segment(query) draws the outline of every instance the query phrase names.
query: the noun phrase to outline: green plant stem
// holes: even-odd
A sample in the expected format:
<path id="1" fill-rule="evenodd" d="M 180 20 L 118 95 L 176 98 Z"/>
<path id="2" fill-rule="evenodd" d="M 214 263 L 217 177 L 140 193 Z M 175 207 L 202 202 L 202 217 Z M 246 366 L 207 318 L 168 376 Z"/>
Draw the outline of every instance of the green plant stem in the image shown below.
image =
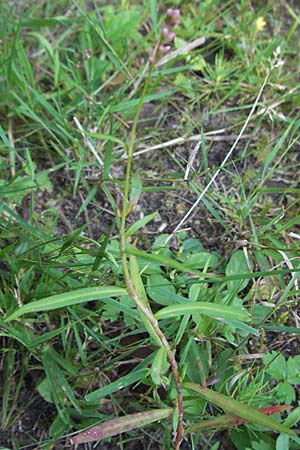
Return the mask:
<path id="1" fill-rule="evenodd" d="M 151 70 L 150 68 L 144 87 L 139 104 L 136 111 L 131 132 L 128 139 L 127 148 L 127 161 L 125 179 L 125 183 L 123 195 L 123 202 L 120 225 L 120 249 L 123 274 L 127 287 L 129 295 L 131 296 L 140 312 L 144 315 L 152 326 L 154 331 L 162 345 L 166 350 L 173 374 L 177 395 L 178 421 L 177 429 L 176 433 L 175 450 L 179 450 L 183 437 L 183 407 L 182 392 L 177 362 L 167 339 L 158 324 L 150 308 L 145 306 L 137 293 L 130 275 L 126 252 L 126 247 L 127 241 L 125 236 L 126 226 L 126 219 L 129 203 L 128 199 L 130 186 L 132 161 L 136 136 L 136 130 L 139 117 L 144 98 L 148 88 L 151 77 Z"/>

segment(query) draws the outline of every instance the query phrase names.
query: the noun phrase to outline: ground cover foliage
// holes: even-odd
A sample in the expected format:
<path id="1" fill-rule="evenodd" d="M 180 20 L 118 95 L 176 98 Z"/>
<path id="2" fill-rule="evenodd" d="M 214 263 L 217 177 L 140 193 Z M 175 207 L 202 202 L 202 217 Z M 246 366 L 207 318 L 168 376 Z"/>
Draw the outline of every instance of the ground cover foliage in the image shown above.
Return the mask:
<path id="1" fill-rule="evenodd" d="M 125 449 L 300 449 L 298 434 L 300 367 L 299 342 L 299 97 L 299 6 L 297 2 L 192 0 L 188 1 L 67 1 L 45 0 L 37 2 L 1 2 L 0 190 L 1 194 L 0 331 L 1 344 L 0 363 L 0 449 L 57 449 L 68 448 Z"/>

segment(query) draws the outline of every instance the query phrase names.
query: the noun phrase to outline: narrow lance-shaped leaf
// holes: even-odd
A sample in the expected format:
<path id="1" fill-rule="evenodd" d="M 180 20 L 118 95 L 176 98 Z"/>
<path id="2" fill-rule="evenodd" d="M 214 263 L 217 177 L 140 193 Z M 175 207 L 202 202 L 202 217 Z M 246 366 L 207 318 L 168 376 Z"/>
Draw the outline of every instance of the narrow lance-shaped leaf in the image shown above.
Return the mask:
<path id="1" fill-rule="evenodd" d="M 287 427 L 281 424 L 270 418 L 255 408 L 254 408 L 249 405 L 244 404 L 238 401 L 220 393 L 207 388 L 202 387 L 193 383 L 184 383 L 183 387 L 194 391 L 198 393 L 201 397 L 210 402 L 233 414 L 246 420 L 279 432 L 285 433 L 293 436 L 297 436 L 294 432 Z"/>
<path id="2" fill-rule="evenodd" d="M 137 370 L 126 375 L 109 384 L 90 393 L 85 396 L 86 401 L 90 402 L 99 400 L 99 399 L 111 394 L 132 384 L 138 382 L 144 378 L 148 373 L 149 369 L 143 368 L 144 369 Z"/>
<path id="3" fill-rule="evenodd" d="M 47 311 L 65 307 L 98 299 L 104 299 L 108 297 L 125 295 L 128 292 L 123 288 L 112 286 L 105 286 L 101 287 L 84 288 L 72 291 L 47 297 L 40 300 L 31 302 L 21 307 L 4 320 L 6 321 L 10 321 L 19 317 L 27 313 Z"/>
<path id="4" fill-rule="evenodd" d="M 125 235 L 126 238 L 130 237 L 131 235 L 135 233 L 141 228 L 142 228 L 148 223 L 158 216 L 158 214 L 159 213 L 155 212 L 148 215 L 147 215 L 141 219 L 138 220 L 134 223 L 126 230 Z"/>
<path id="5" fill-rule="evenodd" d="M 219 429 L 230 428 L 245 423 L 249 422 L 249 420 L 241 418 L 232 414 L 228 414 L 224 415 L 220 415 L 216 417 L 209 419 L 204 420 L 189 427 L 184 431 L 187 433 L 198 432 L 202 430 L 207 430 L 214 429 L 221 430 Z M 284 411 L 285 411 L 291 408 L 291 405 L 274 405 L 276 406 L 262 407 L 257 410 L 261 412 L 266 415 L 269 415 Z"/>
<path id="6" fill-rule="evenodd" d="M 181 304 L 171 305 L 163 308 L 154 315 L 158 320 L 163 319 L 175 317 L 186 314 L 201 313 L 210 317 L 218 319 L 230 319 L 240 321 L 246 321 L 246 322 L 250 320 L 247 311 L 242 309 L 237 310 L 235 307 L 205 302 L 186 302 Z"/>
<path id="7" fill-rule="evenodd" d="M 76 445 L 80 443 L 85 443 L 110 437 L 133 429 L 142 427 L 153 422 L 158 421 L 167 417 L 173 413 L 173 409 L 169 408 L 170 409 L 158 409 L 129 415 L 119 418 L 110 420 L 89 429 L 74 436 L 70 441 L 72 445 Z"/>

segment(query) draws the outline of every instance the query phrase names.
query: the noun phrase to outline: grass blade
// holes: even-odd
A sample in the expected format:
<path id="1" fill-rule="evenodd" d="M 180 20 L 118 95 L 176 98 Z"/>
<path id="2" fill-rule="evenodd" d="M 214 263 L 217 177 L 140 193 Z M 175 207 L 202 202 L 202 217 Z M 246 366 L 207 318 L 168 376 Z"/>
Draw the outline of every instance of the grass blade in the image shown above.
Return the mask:
<path id="1" fill-rule="evenodd" d="M 51 296 L 25 305 L 21 307 L 8 317 L 7 316 L 6 321 L 11 321 L 27 313 L 47 311 L 87 302 L 92 300 L 103 299 L 108 297 L 125 295 L 128 292 L 123 288 L 111 286 L 104 286 L 102 287 L 96 287 L 79 289 L 77 290 Z"/>

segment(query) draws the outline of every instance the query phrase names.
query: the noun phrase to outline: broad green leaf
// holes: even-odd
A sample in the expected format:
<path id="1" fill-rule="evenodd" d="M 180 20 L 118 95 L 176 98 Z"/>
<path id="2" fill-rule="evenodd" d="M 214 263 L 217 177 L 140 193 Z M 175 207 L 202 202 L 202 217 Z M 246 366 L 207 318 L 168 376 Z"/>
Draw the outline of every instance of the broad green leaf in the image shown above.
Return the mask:
<path id="1" fill-rule="evenodd" d="M 174 410 L 170 408 L 168 409 L 158 409 L 129 415 L 108 421 L 82 432 L 71 438 L 71 444 L 76 445 L 80 443 L 84 443 L 102 439 L 116 435 L 136 428 L 140 428 L 146 425 L 163 419 L 171 415 Z"/>
<path id="2" fill-rule="evenodd" d="M 216 255 L 204 252 L 199 252 L 201 253 L 195 253 L 186 259 L 186 263 L 191 267 L 195 269 L 202 269 L 205 267 L 211 267 L 217 264 L 219 260 L 219 259 Z"/>
<path id="3" fill-rule="evenodd" d="M 276 379 L 278 380 L 282 380 L 286 378 L 287 374 L 287 364 L 284 356 L 280 354 L 274 351 L 265 355 L 263 360 L 266 367 L 266 371 L 271 377 Z"/>
<path id="4" fill-rule="evenodd" d="M 149 369 L 144 368 L 128 374 L 111 383 L 108 385 L 96 390 L 85 396 L 86 401 L 91 402 L 98 400 L 130 385 L 139 381 L 145 377 L 149 373 Z"/>
<path id="5" fill-rule="evenodd" d="M 77 290 L 55 295 L 39 300 L 31 302 L 19 308 L 15 312 L 5 319 L 5 321 L 11 321 L 27 313 L 47 311 L 74 305 L 100 299 L 104 299 L 108 297 L 125 295 L 128 292 L 123 288 L 112 286 L 105 286 L 101 287 L 96 287 L 79 289 Z"/>
<path id="6" fill-rule="evenodd" d="M 169 305 L 181 303 L 185 303 L 189 300 L 177 294 L 176 293 L 174 285 L 166 278 L 159 274 L 153 274 L 148 277 L 148 286 L 147 290 L 150 298 L 156 303 L 162 305 Z"/>
<path id="7" fill-rule="evenodd" d="M 276 387 L 276 392 L 275 394 L 277 401 L 282 402 L 286 402 L 291 403 L 296 400 L 295 399 L 296 396 L 295 391 L 292 386 L 292 385 L 285 381 L 281 381 L 283 382 L 278 383 Z"/>
<path id="8" fill-rule="evenodd" d="M 288 435 L 284 433 L 283 433 L 279 435 L 276 441 L 276 450 L 288 450 L 289 448 L 289 439 L 290 439 Z"/>
<path id="9" fill-rule="evenodd" d="M 288 416 L 285 420 L 284 423 L 287 427 L 291 427 L 296 425 L 300 420 L 300 407 L 297 407 L 290 412 Z"/>
<path id="10" fill-rule="evenodd" d="M 227 283 L 229 292 L 234 289 L 237 293 L 243 289 L 247 286 L 248 282 L 251 277 L 251 271 L 253 264 L 249 261 L 250 267 L 249 266 L 244 254 L 243 250 L 239 250 L 233 253 L 227 265 L 225 270 L 226 276 L 238 275 L 243 274 L 249 274 L 249 277 L 243 280 L 237 281 L 230 281 Z"/>
<path id="11" fill-rule="evenodd" d="M 244 404 L 228 396 L 224 395 L 220 393 L 204 387 L 202 387 L 193 383 L 184 383 L 183 386 L 185 388 L 190 389 L 196 392 L 203 398 L 207 401 L 212 403 L 218 406 L 224 410 L 234 414 L 236 416 L 240 417 L 249 421 L 276 431 L 288 434 L 292 436 L 297 436 L 294 432 L 285 426 L 277 422 L 249 405 Z"/>
<path id="12" fill-rule="evenodd" d="M 300 384 L 300 355 L 297 355 L 293 357 L 289 357 L 287 363 L 287 381 L 292 384 Z"/>
<path id="13" fill-rule="evenodd" d="M 180 316 L 186 314 L 200 313 L 216 319 L 222 320 L 223 318 L 240 321 L 250 321 L 248 314 L 246 310 L 241 310 L 237 311 L 233 308 L 229 306 L 211 303 L 203 302 L 189 302 L 189 301 L 183 304 L 168 306 L 162 309 L 155 314 L 155 316 L 158 320 L 163 319 Z"/>

